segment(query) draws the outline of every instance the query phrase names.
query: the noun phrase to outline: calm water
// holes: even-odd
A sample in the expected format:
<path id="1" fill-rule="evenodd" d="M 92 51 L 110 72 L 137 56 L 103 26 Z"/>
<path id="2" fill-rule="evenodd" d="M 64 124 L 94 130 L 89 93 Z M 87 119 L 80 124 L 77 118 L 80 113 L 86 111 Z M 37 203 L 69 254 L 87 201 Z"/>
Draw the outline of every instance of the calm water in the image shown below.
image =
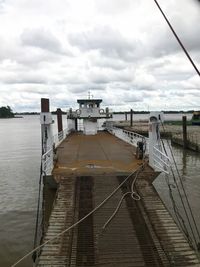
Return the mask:
<path id="1" fill-rule="evenodd" d="M 32 249 L 33 243 L 35 221 L 37 200 L 39 175 L 40 155 L 40 124 L 38 116 L 25 116 L 27 117 L 16 119 L 10 119 L 0 120 L 0 267 L 8 267 L 25 254 Z M 199 211 L 200 197 L 200 178 L 199 174 L 200 168 L 200 155 L 190 151 L 185 152 L 179 148 L 173 148 L 176 160 L 181 173 L 183 176 L 185 185 L 199 226 L 200 226 L 200 215 Z M 170 205 L 164 177 L 162 175 L 156 180 L 155 184 L 163 199 Z M 25 267 L 31 266 L 31 259 L 28 259 L 18 266 Z M 136 115 L 134 119 L 147 119 L 146 115 Z M 122 120 L 125 117 L 120 115 L 118 119 Z"/>

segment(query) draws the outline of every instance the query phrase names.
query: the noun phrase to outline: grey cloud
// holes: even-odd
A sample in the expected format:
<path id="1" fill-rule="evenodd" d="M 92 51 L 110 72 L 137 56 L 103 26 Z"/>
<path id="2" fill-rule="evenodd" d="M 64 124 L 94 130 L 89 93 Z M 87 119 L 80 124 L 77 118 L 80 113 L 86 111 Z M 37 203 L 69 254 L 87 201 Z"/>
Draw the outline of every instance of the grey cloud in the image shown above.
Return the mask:
<path id="1" fill-rule="evenodd" d="M 4 79 L 4 83 L 7 84 L 46 84 L 47 82 L 45 78 L 41 77 L 40 77 L 34 76 L 36 77 L 12 77 Z"/>
<path id="2" fill-rule="evenodd" d="M 48 53 L 48 51 L 35 51 L 33 47 L 28 47 L 30 48 L 25 47 L 23 53 L 23 57 L 21 57 L 18 55 L 15 56 L 16 59 L 19 64 L 22 64 L 26 66 L 31 68 L 40 67 L 42 64 L 47 63 L 52 63 L 60 61 L 56 54 L 52 53 Z"/>
<path id="3" fill-rule="evenodd" d="M 111 76 L 110 78 L 108 73 L 108 75 L 104 73 L 101 73 L 101 70 L 97 71 L 99 72 L 93 72 L 89 74 L 90 78 L 91 81 L 95 84 L 105 84 L 110 82 L 111 80 Z"/>
<path id="4" fill-rule="evenodd" d="M 70 108 L 74 106 L 75 103 L 71 100 L 67 99 L 58 99 L 54 98 L 53 100 L 52 98 L 51 105 L 58 108 L 62 108 L 63 110 L 64 111 L 70 107 Z"/>
<path id="5" fill-rule="evenodd" d="M 104 56 L 98 54 L 96 55 L 89 56 L 91 62 L 96 66 L 100 67 L 101 68 L 105 68 L 103 67 L 109 68 L 115 70 L 122 70 L 126 68 L 127 68 L 127 63 L 122 60 L 121 60 L 117 58 L 113 58 L 115 59 L 108 58 Z"/>
<path id="6" fill-rule="evenodd" d="M 135 56 L 135 54 L 134 54 L 137 41 L 135 40 L 134 42 L 126 39 L 126 38 L 121 35 L 121 33 L 116 30 L 115 30 L 108 26 L 107 26 L 99 28 L 95 28 L 91 31 L 83 32 L 82 33 L 70 34 L 68 37 L 71 44 L 71 45 L 76 46 L 82 51 L 99 50 L 100 53 L 104 56 L 110 58 L 117 58 L 123 60 L 131 61 Z"/>
<path id="7" fill-rule="evenodd" d="M 57 56 L 58 54 L 53 53 L 49 53 L 49 51 L 40 49 L 35 49 L 34 47 L 26 46 L 21 46 L 19 43 L 17 38 L 15 38 L 8 40 L 0 36 L 0 61 L 3 62 L 4 60 L 8 60 L 15 65 L 16 65 L 16 69 L 19 70 L 22 68 L 22 65 L 27 67 L 30 68 L 39 68 L 41 64 L 51 62 L 57 62 L 62 58 Z"/>
<path id="8" fill-rule="evenodd" d="M 132 4 L 133 4 L 133 1 L 129 0 L 117 0 L 119 1 L 111 0 L 110 1 L 104 0 L 97 0 L 95 3 L 95 5 L 97 12 L 102 12 L 104 14 L 121 14 L 128 11 Z M 134 2 L 138 2 L 138 0 L 134 1 Z"/>
<path id="9" fill-rule="evenodd" d="M 63 55 L 72 56 L 72 53 L 62 47 L 61 43 L 57 37 L 52 34 L 49 30 L 39 29 L 25 29 L 21 35 L 21 40 L 23 45 L 25 46 L 29 46 L 39 48 L 45 50 L 47 50 L 53 53 L 61 54 Z"/>
<path id="10" fill-rule="evenodd" d="M 6 0 L 0 0 L 0 13 L 3 13 L 4 11 L 5 4 Z"/>
<path id="11" fill-rule="evenodd" d="M 131 68 L 127 68 L 122 70 L 117 70 L 104 67 L 105 68 L 92 67 L 88 72 L 88 80 L 94 82 L 92 83 L 101 84 L 105 84 L 117 82 L 131 82 L 133 79 L 133 71 Z"/>
<path id="12" fill-rule="evenodd" d="M 200 40 L 199 36 L 200 28 L 199 20 L 200 14 L 200 9 L 195 5 L 194 1 L 185 1 L 180 5 L 180 1 L 175 1 L 168 4 L 168 9 L 164 10 L 171 24 L 185 47 L 190 54 L 193 51 L 199 50 L 200 44 Z M 160 24 L 155 31 L 150 31 L 151 36 L 149 40 L 150 47 L 154 55 L 158 57 L 160 56 L 172 54 L 180 52 L 185 56 L 183 51 L 167 24 L 162 16 L 160 16 Z"/>
<path id="13" fill-rule="evenodd" d="M 83 83 L 85 84 L 75 85 L 70 87 L 69 91 L 73 93 L 83 93 L 87 94 L 88 91 L 92 91 L 90 92 L 97 91 L 104 91 L 105 89 L 105 84 L 101 84 L 89 83 Z"/>
<path id="14" fill-rule="evenodd" d="M 129 94 L 129 97 L 128 95 L 124 101 L 126 104 L 126 102 L 129 103 L 138 102 L 142 102 L 143 100 L 141 96 L 132 95 L 131 97 Z"/>

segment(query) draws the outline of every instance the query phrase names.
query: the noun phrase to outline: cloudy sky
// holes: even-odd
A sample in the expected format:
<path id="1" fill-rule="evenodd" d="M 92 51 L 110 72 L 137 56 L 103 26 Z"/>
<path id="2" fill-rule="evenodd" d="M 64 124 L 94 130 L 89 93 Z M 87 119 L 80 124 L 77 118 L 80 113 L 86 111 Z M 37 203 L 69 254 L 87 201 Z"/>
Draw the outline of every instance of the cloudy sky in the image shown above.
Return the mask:
<path id="1" fill-rule="evenodd" d="M 180 48 L 155 4 L 153 0 L 41 0 L 0 0 L 0 105 L 10 105 L 14 111 L 40 111 L 40 97 L 46 97 L 50 98 L 52 109 L 59 107 L 66 109 L 74 107 L 77 98 L 87 97 L 89 89 L 95 98 L 102 98 L 105 105 L 109 106 L 116 110 L 127 110 L 131 108 L 135 110 L 177 110 L 200 109 L 200 79 Z M 200 69 L 200 0 L 158 0 L 197 66 Z"/>

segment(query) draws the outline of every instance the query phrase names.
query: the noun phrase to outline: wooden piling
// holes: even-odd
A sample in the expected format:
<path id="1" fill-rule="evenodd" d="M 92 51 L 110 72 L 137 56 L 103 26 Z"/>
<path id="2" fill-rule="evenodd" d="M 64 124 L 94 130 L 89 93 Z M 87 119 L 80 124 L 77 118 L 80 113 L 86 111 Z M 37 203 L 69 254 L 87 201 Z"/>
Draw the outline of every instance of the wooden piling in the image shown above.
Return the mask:
<path id="1" fill-rule="evenodd" d="M 183 148 L 187 148 L 187 118 L 188 117 L 184 116 L 182 118 L 183 134 Z"/>
<path id="2" fill-rule="evenodd" d="M 133 124 L 133 110 L 131 108 L 130 113 L 130 125 L 132 128 Z"/>
<path id="3" fill-rule="evenodd" d="M 75 118 L 75 130 L 78 131 L 78 118 Z"/>
<path id="4" fill-rule="evenodd" d="M 125 121 L 127 121 L 127 112 L 125 112 Z"/>
<path id="5" fill-rule="evenodd" d="M 43 98 L 41 98 L 41 112 L 49 112 L 49 99 Z"/>
<path id="6" fill-rule="evenodd" d="M 62 115 L 62 112 L 60 108 L 58 108 L 57 111 L 57 119 L 58 133 L 63 131 Z"/>

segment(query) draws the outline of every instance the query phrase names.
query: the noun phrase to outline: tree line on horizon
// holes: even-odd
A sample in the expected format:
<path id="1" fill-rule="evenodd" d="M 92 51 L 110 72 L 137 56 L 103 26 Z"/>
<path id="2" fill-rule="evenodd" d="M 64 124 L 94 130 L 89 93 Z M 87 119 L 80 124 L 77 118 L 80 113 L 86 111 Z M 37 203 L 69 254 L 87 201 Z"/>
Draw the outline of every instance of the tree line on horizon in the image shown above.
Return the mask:
<path id="1" fill-rule="evenodd" d="M 14 118 L 16 114 L 17 115 L 38 115 L 41 113 L 39 112 L 19 112 L 13 113 L 13 112 L 10 106 L 6 105 L 8 106 L 4 106 L 0 107 L 0 118 Z M 176 111 L 169 110 L 167 111 L 162 111 L 166 114 L 170 114 L 187 113 L 193 113 L 194 111 L 195 110 L 182 111 L 184 110 Z M 147 114 L 151 112 L 143 110 L 141 111 L 134 111 L 133 109 L 133 114 Z M 113 114 L 130 114 L 130 111 L 114 111 Z M 58 113 L 55 111 L 50 112 L 54 115 Z M 66 114 L 67 113 L 66 111 L 62 111 L 62 114 Z"/>
<path id="2" fill-rule="evenodd" d="M 4 106 L 0 107 L 0 118 L 14 118 L 14 114 L 11 108 L 9 107 L 11 106 Z"/>

